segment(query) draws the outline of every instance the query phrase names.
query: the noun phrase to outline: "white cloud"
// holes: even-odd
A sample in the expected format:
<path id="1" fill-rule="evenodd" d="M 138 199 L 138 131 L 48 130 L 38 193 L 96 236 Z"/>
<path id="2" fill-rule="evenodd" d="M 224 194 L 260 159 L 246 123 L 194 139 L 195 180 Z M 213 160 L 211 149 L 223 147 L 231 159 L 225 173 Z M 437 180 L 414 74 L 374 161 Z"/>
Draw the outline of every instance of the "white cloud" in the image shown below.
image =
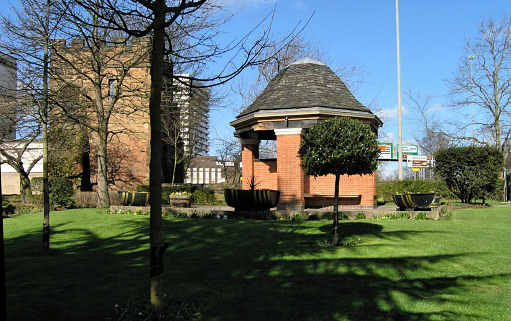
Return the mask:
<path id="1" fill-rule="evenodd" d="M 398 114 L 397 111 L 397 106 L 393 108 L 383 109 L 376 111 L 377 116 L 381 118 L 383 122 L 387 121 L 397 119 Z M 402 115 L 406 114 L 407 109 L 406 106 L 402 105 Z"/>
<path id="2" fill-rule="evenodd" d="M 394 134 L 391 132 L 385 132 L 381 130 L 380 131 L 378 141 L 383 142 L 393 142 L 394 140 Z"/>

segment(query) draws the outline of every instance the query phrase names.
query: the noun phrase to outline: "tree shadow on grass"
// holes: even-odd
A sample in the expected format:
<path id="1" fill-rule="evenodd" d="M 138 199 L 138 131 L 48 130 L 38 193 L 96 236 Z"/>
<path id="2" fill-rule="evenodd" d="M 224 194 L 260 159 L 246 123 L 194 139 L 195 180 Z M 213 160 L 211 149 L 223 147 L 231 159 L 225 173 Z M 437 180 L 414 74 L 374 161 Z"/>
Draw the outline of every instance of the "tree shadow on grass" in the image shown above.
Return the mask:
<path id="1" fill-rule="evenodd" d="M 286 229 L 274 223 L 262 223 L 244 228 L 211 225 L 186 221 L 169 228 L 175 238 L 171 250 L 166 257 L 166 262 L 173 265 L 167 269 L 166 278 L 169 290 L 191 299 L 200 298 L 204 305 L 203 311 L 207 320 L 435 320 L 484 319 L 480 316 L 468 315 L 455 311 L 440 310 L 445 294 L 462 294 L 464 282 L 489 281 L 493 278 L 468 275 L 450 276 L 416 276 L 415 271 L 420 270 L 431 275 L 434 271 L 434 266 L 443 262 L 454 262 L 471 253 L 436 255 L 372 258 L 361 258 L 351 257 L 350 249 L 328 248 L 322 247 L 318 241 L 329 237 L 330 225 L 312 228 L 305 226 L 290 226 Z M 344 237 L 355 235 L 374 234 L 380 237 L 405 238 L 407 232 L 384 234 L 380 225 L 368 223 L 343 223 Z M 405 306 L 407 302 L 427 301 L 436 304 L 431 311 L 411 311 Z M 410 231 L 410 238 L 424 231 Z M 328 235 L 322 231 L 328 227 Z"/>
<path id="2" fill-rule="evenodd" d="M 458 260 L 471 253 L 436 255 L 389 257 L 359 256 L 350 250 L 322 246 L 320 241 L 330 237 L 326 226 L 284 224 L 276 222 L 233 220 L 186 220 L 163 220 L 163 234 L 169 245 L 165 258 L 164 288 L 170 302 L 184 302 L 192 307 L 195 320 L 399 320 L 485 320 L 480 315 L 471 315 L 445 308 L 445 303 L 459 304 L 451 298 L 462 294 L 467 283 L 474 282 L 491 282 L 495 278 L 510 276 L 447 275 L 435 272 L 435 265 Z M 128 302 L 147 302 L 148 284 L 148 220 L 124 220 L 122 232 L 100 237 L 94 231 L 69 224 L 53 227 L 56 241 L 51 255 L 45 256 L 32 249 L 41 246 L 40 231 L 34 231 L 6 241 L 8 267 L 9 319 L 14 320 L 104 320 L 110 316 L 113 321 L 114 304 L 124 305 Z M 346 235 L 374 234 L 386 237 L 380 225 L 367 223 L 342 223 Z M 428 302 L 434 305 L 429 308 L 412 310 L 406 303 Z M 128 320 L 142 320 L 143 316 L 132 315 Z M 409 231 L 411 239 L 416 231 Z M 399 237 L 406 237 L 406 230 Z"/>

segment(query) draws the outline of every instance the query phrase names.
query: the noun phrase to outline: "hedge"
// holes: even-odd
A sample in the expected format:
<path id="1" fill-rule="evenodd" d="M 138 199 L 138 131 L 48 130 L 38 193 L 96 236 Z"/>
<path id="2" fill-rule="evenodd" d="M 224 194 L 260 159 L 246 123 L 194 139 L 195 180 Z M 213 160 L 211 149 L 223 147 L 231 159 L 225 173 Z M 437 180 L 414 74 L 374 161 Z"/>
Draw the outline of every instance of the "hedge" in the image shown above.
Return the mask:
<path id="1" fill-rule="evenodd" d="M 403 180 L 401 181 L 387 181 L 377 182 L 377 199 L 383 198 L 387 202 L 393 202 L 392 195 L 395 194 L 400 194 L 408 192 L 413 193 L 425 193 L 434 192 L 438 194 L 441 198 L 446 199 L 451 199 L 455 198 L 455 195 L 451 193 L 444 182 L 440 180 Z"/>

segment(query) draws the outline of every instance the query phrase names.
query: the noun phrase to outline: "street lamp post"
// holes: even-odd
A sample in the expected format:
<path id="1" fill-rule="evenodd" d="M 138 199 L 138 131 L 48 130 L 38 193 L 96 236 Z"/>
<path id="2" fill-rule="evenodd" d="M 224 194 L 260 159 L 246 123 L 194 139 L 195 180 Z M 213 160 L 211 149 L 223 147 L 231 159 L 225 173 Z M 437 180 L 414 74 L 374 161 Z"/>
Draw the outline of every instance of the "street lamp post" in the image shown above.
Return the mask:
<path id="1" fill-rule="evenodd" d="M 402 117 L 401 94 L 401 90 L 400 67 L 400 47 L 399 24 L 399 9 L 398 0 L 395 0 L 396 20 L 396 39 L 397 61 L 397 84 L 398 104 L 397 108 L 398 114 L 398 176 L 399 180 L 403 180 L 403 169 L 402 164 L 403 160 L 402 145 Z"/>

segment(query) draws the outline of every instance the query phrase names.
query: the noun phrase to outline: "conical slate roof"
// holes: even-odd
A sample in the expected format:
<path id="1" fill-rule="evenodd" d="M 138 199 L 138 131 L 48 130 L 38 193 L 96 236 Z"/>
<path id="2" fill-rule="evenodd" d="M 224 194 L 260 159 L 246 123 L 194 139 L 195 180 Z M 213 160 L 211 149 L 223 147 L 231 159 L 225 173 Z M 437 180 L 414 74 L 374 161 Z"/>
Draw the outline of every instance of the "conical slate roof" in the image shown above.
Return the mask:
<path id="1" fill-rule="evenodd" d="M 254 112 L 261 110 L 296 109 L 305 108 L 320 107 L 358 111 L 372 113 L 369 109 L 361 104 L 351 93 L 347 87 L 329 67 L 317 61 L 307 58 L 291 64 L 284 69 L 273 79 L 269 83 L 263 92 L 258 96 L 254 102 L 236 117 L 239 118 Z"/>

